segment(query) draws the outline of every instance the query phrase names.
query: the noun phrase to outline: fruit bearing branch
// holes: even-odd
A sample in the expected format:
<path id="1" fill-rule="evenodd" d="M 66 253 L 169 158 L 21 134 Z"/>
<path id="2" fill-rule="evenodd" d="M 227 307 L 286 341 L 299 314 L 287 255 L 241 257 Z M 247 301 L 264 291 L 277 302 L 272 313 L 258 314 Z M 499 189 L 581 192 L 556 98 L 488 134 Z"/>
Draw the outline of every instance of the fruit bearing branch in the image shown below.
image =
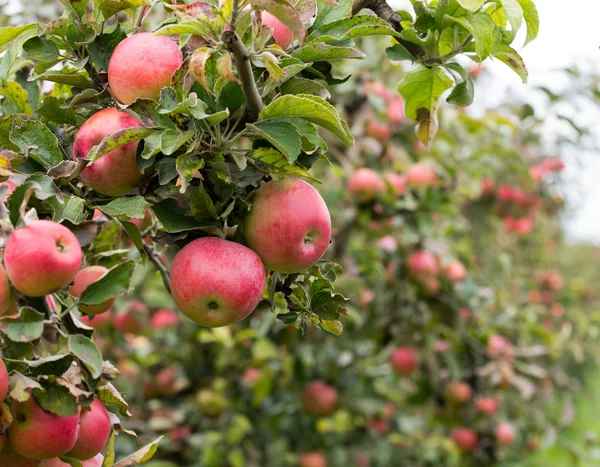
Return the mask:
<path id="1" fill-rule="evenodd" d="M 147 254 L 148 258 L 154 265 L 157 269 L 161 275 L 164 285 L 167 291 L 171 294 L 170 275 L 168 270 L 156 253 L 153 247 L 148 245 L 144 243 L 143 246 Z"/>
<path id="2" fill-rule="evenodd" d="M 247 51 L 238 34 L 230 29 L 223 32 L 221 37 L 228 50 L 230 51 L 235 61 L 246 103 L 246 109 L 245 122 L 253 122 L 257 120 L 259 114 L 263 107 L 263 103 L 256 84 L 253 73 L 249 56 Z"/>

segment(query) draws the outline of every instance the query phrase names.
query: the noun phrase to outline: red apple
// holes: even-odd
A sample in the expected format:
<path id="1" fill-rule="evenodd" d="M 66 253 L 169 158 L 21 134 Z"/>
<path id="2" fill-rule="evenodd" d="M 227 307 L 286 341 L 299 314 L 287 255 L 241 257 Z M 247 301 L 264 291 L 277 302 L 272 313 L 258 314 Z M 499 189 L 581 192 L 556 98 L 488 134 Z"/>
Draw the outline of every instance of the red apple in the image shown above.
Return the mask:
<path id="1" fill-rule="evenodd" d="M 498 334 L 493 334 L 488 338 L 488 342 L 487 346 L 488 354 L 491 358 L 497 358 L 508 361 L 511 361 L 514 355 L 514 349 L 511 343 L 507 341 L 504 337 Z"/>
<path id="2" fill-rule="evenodd" d="M 2 316 L 11 315 L 17 312 L 17 306 L 15 298 L 10 287 L 8 276 L 6 270 L 2 264 L 0 264 L 0 317 Z"/>
<path id="3" fill-rule="evenodd" d="M 391 356 L 391 364 L 393 369 L 397 374 L 405 376 L 411 375 L 416 371 L 418 364 L 418 354 L 415 348 L 408 347 L 400 347 L 395 349 Z"/>
<path id="4" fill-rule="evenodd" d="M 75 446 L 69 451 L 68 456 L 81 460 L 85 460 L 92 459 L 100 453 L 108 440 L 111 430 L 112 424 L 108 412 L 103 404 L 100 400 L 95 399 L 89 407 L 89 410 L 82 410 L 80 418 L 80 425 L 79 432 Z"/>
<path id="5" fill-rule="evenodd" d="M 379 193 L 384 193 L 386 188 L 384 180 L 378 173 L 371 169 L 367 168 L 358 168 L 351 176 L 348 183 L 348 187 L 350 194 L 357 202 L 362 203 L 374 200 Z"/>
<path id="6" fill-rule="evenodd" d="M 463 382 L 457 381 L 452 381 L 446 385 L 446 395 L 448 400 L 455 403 L 462 404 L 466 403 L 471 398 L 472 394 L 472 390 L 469 384 Z"/>
<path id="7" fill-rule="evenodd" d="M 481 188 L 484 195 L 491 195 L 493 194 L 495 190 L 494 183 L 493 179 L 488 177 L 489 178 L 484 178 L 482 182 Z"/>
<path id="8" fill-rule="evenodd" d="M 46 220 L 37 220 L 29 223 L 25 226 L 14 231 L 9 237 L 4 252 L 4 260 L 7 273 L 11 283 L 17 290 L 27 296 L 40 297 L 64 288 L 71 283 L 80 267 L 82 260 L 82 250 L 76 237 L 69 229 L 55 222 Z"/>
<path id="9" fill-rule="evenodd" d="M 304 407 L 308 412 L 320 415 L 327 415 L 333 412 L 337 403 L 338 395 L 337 390 L 333 387 L 321 381 L 314 381 L 307 384 L 304 389 L 302 395 L 302 400 Z"/>
<path id="10" fill-rule="evenodd" d="M 94 458 L 87 460 L 81 462 L 82 467 L 102 467 L 103 462 L 105 457 L 101 454 L 97 454 Z M 38 467 L 71 467 L 71 465 L 61 461 L 58 457 L 53 459 L 45 460 Z"/>
<path id="11" fill-rule="evenodd" d="M 516 220 L 514 224 L 514 231 L 519 234 L 524 235 L 528 234 L 529 233 L 533 230 L 533 222 L 530 218 L 524 217 L 516 219 Z"/>
<path id="12" fill-rule="evenodd" d="M 43 460 L 64 455 L 73 448 L 77 440 L 80 418 L 79 413 L 71 416 L 60 416 L 44 410 L 33 395 L 28 400 L 24 402 L 13 401 L 11 412 L 13 416 L 13 422 L 10 426 L 9 433 L 9 441 L 13 449 L 21 456 L 31 459 Z"/>
<path id="13" fill-rule="evenodd" d="M 117 45 L 110 59 L 108 70 L 108 82 L 113 93 L 122 103 L 127 105 L 132 103 L 139 98 L 158 100 L 162 88 L 169 85 L 176 70 L 182 65 L 183 57 L 178 45 L 167 37 L 161 36 L 155 36 L 151 33 L 138 33 L 127 38 Z"/>
<path id="14" fill-rule="evenodd" d="M 417 187 L 426 187 L 434 185 L 437 181 L 437 174 L 434 168 L 430 165 L 424 162 L 420 163 L 417 163 L 411 166 L 408 170 L 406 175 L 408 184 Z"/>
<path id="15" fill-rule="evenodd" d="M 499 406 L 497 399 L 490 397 L 482 397 L 477 399 L 475 403 L 475 407 L 477 411 L 490 415 L 494 415 L 497 411 Z"/>
<path id="16" fill-rule="evenodd" d="M 111 312 L 107 311 L 93 316 L 84 315 L 80 317 L 80 321 L 86 325 L 91 327 L 95 329 L 107 329 L 112 325 L 113 319 Z"/>
<path id="17" fill-rule="evenodd" d="M 370 119 L 367 124 L 366 130 L 366 134 L 378 140 L 382 141 L 386 141 L 390 139 L 392 135 L 392 130 L 387 124 L 378 122 L 372 119 Z"/>
<path id="18" fill-rule="evenodd" d="M 460 261 L 455 259 L 448 266 L 445 270 L 446 277 L 452 282 L 458 282 L 464 279 L 467 275 L 467 271 L 464 265 Z"/>
<path id="19" fill-rule="evenodd" d="M 249 386 L 253 386 L 260 378 L 262 374 L 261 370 L 257 368 L 251 367 L 246 369 L 242 376 L 242 381 L 245 385 Z"/>
<path id="20" fill-rule="evenodd" d="M 98 159 L 80 173 L 81 180 L 91 187 L 97 192 L 104 195 L 116 197 L 125 195 L 143 180 L 143 175 L 139 171 L 136 161 L 137 140 L 114 149 Z M 96 113 L 85 122 L 78 131 L 74 141 L 73 152 L 73 159 L 85 158 L 92 148 L 101 142 L 103 138 L 112 133 L 129 128 L 144 126 L 137 119 L 114 108 L 107 108 Z"/>
<path id="21" fill-rule="evenodd" d="M 398 173 L 391 172 L 385 175 L 385 179 L 391 186 L 395 197 L 398 197 L 405 193 L 406 189 L 406 176 Z"/>
<path id="22" fill-rule="evenodd" d="M 327 461 L 324 455 L 318 452 L 308 452 L 301 455 L 299 459 L 299 467 L 327 467 Z"/>
<path id="23" fill-rule="evenodd" d="M 155 330 L 159 330 L 171 327 L 176 327 L 179 321 L 178 314 L 174 310 L 166 309 L 161 309 L 156 311 L 152 317 L 150 322 L 151 328 Z"/>
<path id="24" fill-rule="evenodd" d="M 87 287 L 101 278 L 108 272 L 108 269 L 99 265 L 85 267 L 79 271 L 75 277 L 73 285 L 70 288 L 71 295 L 75 297 L 80 297 Z M 89 315 L 95 315 L 103 313 L 109 310 L 114 303 L 116 298 L 113 297 L 101 303 L 93 305 L 86 305 L 82 304 L 78 305 L 79 309 Z"/>
<path id="25" fill-rule="evenodd" d="M 399 97 L 394 97 L 388 104 L 387 108 L 387 112 L 388 118 L 393 125 L 397 125 L 405 118 L 404 111 L 404 101 Z"/>
<path id="26" fill-rule="evenodd" d="M 272 181 L 265 184 L 256 191 L 252 203 L 252 207 L 245 220 L 244 231 L 249 246 L 259 255 L 267 269 L 284 273 L 295 273 L 303 271 L 315 264 L 325 253 L 331 238 L 331 220 L 327 206 L 318 191 L 305 181 L 295 178 L 288 178 L 278 182 Z"/>
<path id="27" fill-rule="evenodd" d="M 0 466 L 5 467 L 40 467 L 42 461 L 25 458 L 16 453 L 11 446 L 9 442 L 5 442 L 0 453 Z"/>
<path id="28" fill-rule="evenodd" d="M 394 237 L 390 235 L 386 235 L 378 239 L 376 243 L 379 248 L 389 253 L 392 253 L 396 251 L 398 247 L 398 243 Z"/>
<path id="29" fill-rule="evenodd" d="M 183 248 L 174 259 L 171 269 L 171 284 L 173 297 L 182 312 L 189 318 L 200 325 L 208 327 L 218 327 L 232 324 L 246 318 L 256 307 L 260 301 L 266 284 L 266 273 L 260 258 L 250 249 L 240 244 L 217 238 L 207 237 L 194 240 Z M 274 214 L 281 215 L 280 211 Z"/>
<path id="30" fill-rule="evenodd" d="M 479 442 L 479 437 L 475 431 L 467 428 L 461 427 L 462 428 L 457 428 L 452 431 L 451 436 L 453 440 L 461 452 L 468 453 L 472 452 L 476 449 Z"/>
<path id="31" fill-rule="evenodd" d="M 436 275 L 439 271 L 439 264 L 437 258 L 430 252 L 426 250 L 420 250 L 410 254 L 407 260 L 407 266 L 408 272 L 414 276 L 431 275 Z"/>
<path id="32" fill-rule="evenodd" d="M 277 44 L 283 49 L 287 49 L 290 45 L 292 41 L 292 31 L 285 26 L 279 19 L 270 13 L 266 11 L 261 12 L 262 23 L 267 26 L 273 29 L 273 36 Z"/>
<path id="33" fill-rule="evenodd" d="M 136 334 L 142 332 L 146 324 L 148 308 L 143 302 L 136 300 L 129 302 L 127 310 L 115 316 L 113 320 L 113 324 L 116 330 L 125 333 L 129 333 Z"/>
<path id="34" fill-rule="evenodd" d="M 495 434 L 499 444 L 505 446 L 512 444 L 515 438 L 515 432 L 513 426 L 507 423 L 503 422 L 497 425 L 495 429 Z"/>

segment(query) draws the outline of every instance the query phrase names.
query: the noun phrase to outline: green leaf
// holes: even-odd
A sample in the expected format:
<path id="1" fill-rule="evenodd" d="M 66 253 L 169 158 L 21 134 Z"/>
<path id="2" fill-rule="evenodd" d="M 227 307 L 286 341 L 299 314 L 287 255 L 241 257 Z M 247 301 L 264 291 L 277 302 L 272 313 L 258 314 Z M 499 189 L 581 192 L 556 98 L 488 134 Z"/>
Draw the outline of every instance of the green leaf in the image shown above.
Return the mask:
<path id="1" fill-rule="evenodd" d="M 44 62 L 51 62 L 57 59 L 60 55 L 60 51 L 56 43 L 51 40 L 44 37 L 36 36 L 26 41 L 23 45 L 24 51 L 33 59 Z"/>
<path id="2" fill-rule="evenodd" d="M 314 181 L 319 181 L 313 178 L 307 170 L 295 164 L 290 164 L 285 156 L 280 152 L 274 149 L 268 148 L 260 148 L 247 154 L 246 157 L 250 159 L 258 168 L 265 171 L 271 175 L 274 179 L 278 180 L 289 177 L 296 177 Z"/>
<path id="3" fill-rule="evenodd" d="M 56 70 L 50 70 L 38 75 L 34 75 L 31 79 L 37 80 L 48 81 L 86 89 L 90 88 L 94 88 L 94 84 L 87 75 L 87 73 L 83 71 L 75 71 L 67 72 Z"/>
<path id="4" fill-rule="evenodd" d="M 201 184 L 194 193 L 190 202 L 190 207 L 194 216 L 199 222 L 204 223 L 208 220 L 216 220 L 218 217 L 214 203 L 210 196 L 204 187 Z"/>
<path id="5" fill-rule="evenodd" d="M 471 76 L 468 76 L 466 80 L 456 85 L 450 95 L 448 96 L 447 101 L 449 103 L 457 106 L 464 107 L 471 105 L 473 101 L 474 95 L 474 84 Z"/>
<path id="6" fill-rule="evenodd" d="M 313 152 L 318 148 L 324 149 L 322 150 L 327 152 L 328 146 L 319 134 L 316 126 L 312 123 L 301 118 L 283 118 L 278 120 L 290 123 L 295 126 L 296 129 L 301 136 L 302 140 L 302 151 L 309 153 Z"/>
<path id="7" fill-rule="evenodd" d="M 337 136 L 345 144 L 349 146 L 353 144 L 354 140 L 350 132 L 346 123 L 340 119 L 336 109 L 324 100 L 318 97 L 309 95 L 284 95 L 273 101 L 259 113 L 259 121 L 263 121 L 281 117 L 298 117 L 303 118 L 322 127 Z"/>
<path id="8" fill-rule="evenodd" d="M 323 26 L 328 24 L 350 16 L 352 11 L 352 0 L 339 0 L 337 6 L 331 4 L 331 2 L 326 2 L 322 0 L 318 0 L 318 11 L 317 16 L 313 25 L 313 31 Z"/>
<path id="9" fill-rule="evenodd" d="M 121 27 L 117 27 L 113 32 L 104 34 L 97 36 L 91 44 L 86 48 L 94 64 L 99 71 L 103 72 L 107 72 L 108 68 L 108 64 L 114 50 L 119 43 L 127 37 L 125 33 Z"/>
<path id="10" fill-rule="evenodd" d="M 501 48 L 493 53 L 494 57 L 507 65 L 517 73 L 521 78 L 524 84 L 528 79 L 528 71 L 524 62 L 523 58 L 519 55 L 517 51 L 508 46 L 502 46 Z"/>
<path id="11" fill-rule="evenodd" d="M 179 206 L 176 200 L 172 199 L 166 199 L 152 206 L 152 210 L 161 224 L 168 233 L 176 233 L 199 229 L 201 227 L 197 220 L 194 217 L 186 215 L 184 210 Z"/>
<path id="12" fill-rule="evenodd" d="M 145 216 L 145 210 L 151 206 L 151 204 L 147 202 L 143 196 L 125 196 L 113 200 L 107 204 L 102 206 L 98 205 L 97 208 L 110 216 L 117 217 L 124 217 L 128 219 L 143 219 Z"/>
<path id="13" fill-rule="evenodd" d="M 527 34 L 524 46 L 533 40 L 538 36 L 539 28 L 539 17 L 538 12 L 533 0 L 517 0 L 522 7 L 525 20 L 527 27 Z"/>
<path id="14" fill-rule="evenodd" d="M 94 0 L 98 5 L 98 7 L 103 14 L 106 19 L 118 13 L 127 9 L 136 8 L 142 6 L 148 6 L 152 3 L 148 0 Z"/>
<path id="15" fill-rule="evenodd" d="M 90 372 L 92 378 L 97 379 L 101 376 L 103 360 L 102 355 L 94 342 L 90 339 L 80 334 L 77 334 L 69 336 L 69 349 L 85 366 Z"/>
<path id="16" fill-rule="evenodd" d="M 161 138 L 161 148 L 162 152 L 166 155 L 170 155 L 177 151 L 178 149 L 191 139 L 192 139 L 195 134 L 195 130 L 190 130 L 183 132 L 176 130 L 167 130 L 162 133 Z"/>
<path id="17" fill-rule="evenodd" d="M 377 35 L 387 35 L 400 37 L 400 34 L 392 28 L 388 22 L 374 15 L 358 15 L 348 18 L 344 18 L 327 24 L 312 32 L 308 40 L 329 43 L 336 43 L 359 37 Z"/>
<path id="18" fill-rule="evenodd" d="M 19 316 L 14 318 L 3 318 L 1 321 L 3 325 L 3 329 L 2 330 L 9 340 L 16 342 L 30 342 L 41 337 L 44 327 L 44 315 L 32 308 L 24 307 L 19 310 Z"/>
<path id="19" fill-rule="evenodd" d="M 131 127 L 110 134 L 104 137 L 102 141 L 91 149 L 86 158 L 93 162 L 115 149 L 122 146 L 142 139 L 150 135 L 156 131 L 156 128 L 140 127 Z"/>
<path id="20" fill-rule="evenodd" d="M 301 148 L 301 138 L 295 126 L 288 122 L 277 120 L 271 120 L 255 124 L 248 124 L 247 127 L 253 130 L 259 136 L 265 139 L 286 156 L 289 162 L 294 162 L 300 154 Z"/>
<path id="21" fill-rule="evenodd" d="M 159 177 L 159 185 L 165 185 L 167 184 L 178 176 L 178 173 L 176 163 L 176 159 L 168 157 L 164 157 L 157 162 L 155 168 L 158 173 Z"/>
<path id="22" fill-rule="evenodd" d="M 409 60 L 413 62 L 417 59 L 403 46 L 398 43 L 391 46 L 393 47 L 388 47 L 385 51 L 387 56 L 389 60 L 394 61 L 398 61 Z"/>
<path id="23" fill-rule="evenodd" d="M 193 178 L 196 172 L 204 167 L 205 163 L 204 159 L 196 155 L 182 154 L 176 159 L 176 170 L 181 178 L 181 193 L 185 193 L 190 182 Z"/>
<path id="24" fill-rule="evenodd" d="M 336 320 L 331 321 L 327 320 L 321 320 L 319 324 L 326 331 L 332 334 L 337 336 L 341 335 L 341 334 L 343 330 L 343 325 L 340 321 Z"/>
<path id="25" fill-rule="evenodd" d="M 132 416 L 129 412 L 127 403 L 119 391 L 110 383 L 105 383 L 97 386 L 97 394 L 99 399 L 106 404 L 117 405 L 119 408 L 119 413 L 124 416 Z"/>
<path id="26" fill-rule="evenodd" d="M 65 388 L 54 384 L 47 384 L 43 384 L 43 389 L 34 389 L 33 394 L 42 408 L 47 411 L 62 416 L 72 416 L 77 414 L 79 409 L 76 398 Z"/>
<path id="27" fill-rule="evenodd" d="M 501 10 L 503 10 L 511 26 L 510 37 L 509 41 L 512 42 L 521 26 L 523 21 L 524 16 L 524 12 L 518 0 L 501 0 L 502 6 Z"/>
<path id="28" fill-rule="evenodd" d="M 57 138 L 47 126 L 40 121 L 30 120 L 17 120 L 13 126 L 9 135 L 10 141 L 19 147 L 24 154 L 29 156 L 37 162 L 41 164 L 48 169 L 57 165 L 63 160 L 63 155 Z"/>
<path id="29" fill-rule="evenodd" d="M 114 467 L 127 467 L 139 464 L 146 462 L 152 458 L 156 452 L 158 448 L 159 444 L 163 437 L 161 436 L 149 444 L 123 459 L 114 464 Z"/>
<path id="30" fill-rule="evenodd" d="M 334 320 L 338 319 L 340 313 L 347 314 L 346 308 L 349 303 L 349 299 L 340 294 L 335 294 L 328 290 L 320 290 L 311 296 L 310 303 L 311 311 L 319 316 L 322 320 Z"/>
<path id="31" fill-rule="evenodd" d="M 438 67 L 427 68 L 419 65 L 417 68 L 406 73 L 398 85 L 398 90 L 405 102 L 405 115 L 414 121 L 418 121 L 418 110 L 423 109 L 432 112 L 437 108 L 441 95 L 453 85 L 452 79 L 446 74 L 442 68 Z"/>
<path id="32" fill-rule="evenodd" d="M 445 20 L 454 22 L 465 28 L 473 37 L 475 41 L 475 48 L 477 56 L 480 62 L 484 60 L 490 55 L 493 46 L 494 32 L 496 26 L 491 16 L 485 12 L 481 12 L 476 14 L 471 14 L 459 17 L 445 16 Z"/>
<path id="33" fill-rule="evenodd" d="M 33 23 L 17 27 L 8 26 L 0 28 L 0 47 L 15 39 L 25 32 L 33 29 L 37 28 L 37 23 Z"/>
<path id="34" fill-rule="evenodd" d="M 93 305 L 99 304 L 115 296 L 126 294 L 129 290 L 131 277 L 135 268 L 135 261 L 127 261 L 111 268 L 103 277 L 89 285 L 83 292 L 79 299 L 80 304 Z"/>
<path id="35" fill-rule="evenodd" d="M 328 100 L 331 96 L 328 90 L 322 85 L 316 81 L 298 77 L 294 77 L 285 82 L 280 87 L 281 94 L 308 94 L 317 96 Z"/>
<path id="36" fill-rule="evenodd" d="M 36 113 L 50 122 L 59 124 L 76 125 L 77 123 L 76 113 L 70 107 L 63 107 L 64 101 L 52 96 L 48 96 L 43 99 L 40 107 L 35 110 Z"/>
<path id="37" fill-rule="evenodd" d="M 19 186 L 12 194 L 9 199 L 8 204 L 10 215 L 10 219 L 13 225 L 17 225 L 20 217 L 20 207 L 29 191 L 33 191 L 36 198 L 43 201 L 52 197 L 56 198 L 58 202 L 63 202 L 63 195 L 58 189 L 51 177 L 40 174 L 36 174 L 29 177 L 26 182 Z"/>
<path id="38" fill-rule="evenodd" d="M 60 222 L 64 220 L 68 220 L 74 224 L 79 224 L 84 218 L 85 200 L 76 196 L 70 196 L 64 195 L 63 202 L 59 203 L 55 198 L 50 198 L 44 203 L 51 207 L 52 213 L 52 220 L 56 222 Z"/>
<path id="39" fill-rule="evenodd" d="M 20 55 L 22 51 L 23 43 L 37 34 L 37 24 L 35 28 L 28 28 L 22 31 L 12 43 L 2 57 L 0 61 L 0 83 L 5 84 L 15 71 L 28 63 L 21 59 Z"/>
<path id="40" fill-rule="evenodd" d="M 154 35 L 169 35 L 186 34 L 195 35 L 203 37 L 210 35 L 210 29 L 205 25 L 199 21 L 183 21 L 179 23 L 167 24 L 161 27 L 161 28 L 154 32 Z"/>
<path id="41" fill-rule="evenodd" d="M 484 5 L 486 0 L 457 0 L 458 4 L 459 4 L 464 8 L 472 12 L 476 12 L 478 10 Z"/>
<path id="42" fill-rule="evenodd" d="M 5 86 L 0 87 L 0 95 L 1 95 L 12 101 L 20 113 L 31 115 L 33 114 L 28 98 L 28 92 L 18 83 L 14 81 L 8 81 Z"/>
<path id="43" fill-rule="evenodd" d="M 132 241 L 136 248 L 139 252 L 142 259 L 145 262 L 147 255 L 143 245 L 143 241 L 140 230 L 136 225 L 131 222 L 119 219 L 119 221 L 123 227 L 126 233 Z"/>
<path id="44" fill-rule="evenodd" d="M 306 32 L 301 16 L 291 3 L 286 0 L 250 0 L 250 4 L 256 9 L 264 9 L 280 20 L 292 33 L 293 38 L 303 42 L 305 38 Z"/>
<path id="45" fill-rule="evenodd" d="M 349 59 L 364 59 L 365 55 L 360 51 L 351 47 L 344 47 L 327 44 L 323 42 L 311 42 L 305 46 L 292 52 L 292 56 L 305 62 L 327 61 Z"/>

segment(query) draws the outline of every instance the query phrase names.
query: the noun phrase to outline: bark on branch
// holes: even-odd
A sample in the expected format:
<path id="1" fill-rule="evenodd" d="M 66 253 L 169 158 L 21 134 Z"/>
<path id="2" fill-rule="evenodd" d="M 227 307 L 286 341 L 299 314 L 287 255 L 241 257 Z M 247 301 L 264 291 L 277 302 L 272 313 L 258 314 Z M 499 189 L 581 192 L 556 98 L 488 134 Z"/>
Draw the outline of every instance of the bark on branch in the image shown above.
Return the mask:
<path id="1" fill-rule="evenodd" d="M 168 270 L 157 254 L 152 246 L 143 243 L 144 250 L 146 251 L 148 258 L 153 264 L 157 269 L 161 275 L 164 285 L 167 291 L 171 294 L 170 275 Z"/>
<path id="2" fill-rule="evenodd" d="M 246 103 L 246 109 L 245 122 L 252 122 L 256 121 L 260 112 L 263 108 L 263 103 L 256 84 L 254 77 L 250 59 L 247 50 L 236 32 L 231 30 L 227 30 L 222 33 L 221 38 L 234 59 L 239 76 Z"/>

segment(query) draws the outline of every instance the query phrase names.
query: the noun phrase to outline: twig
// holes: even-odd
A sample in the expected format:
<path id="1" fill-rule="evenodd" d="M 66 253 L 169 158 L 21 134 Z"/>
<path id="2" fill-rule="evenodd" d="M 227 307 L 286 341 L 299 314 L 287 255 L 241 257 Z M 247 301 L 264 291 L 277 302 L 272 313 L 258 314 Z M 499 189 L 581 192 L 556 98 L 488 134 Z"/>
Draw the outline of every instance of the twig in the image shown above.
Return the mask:
<path id="1" fill-rule="evenodd" d="M 260 112 L 263 108 L 263 103 L 261 98 L 255 81 L 249 56 L 245 47 L 237 33 L 231 30 L 227 30 L 223 32 L 221 37 L 227 48 L 232 54 L 236 64 L 244 95 L 246 104 L 245 121 L 250 122 L 256 121 Z"/>
<path id="2" fill-rule="evenodd" d="M 138 16 L 135 23 L 135 27 L 139 29 L 135 32 L 137 33 L 140 29 L 142 24 L 147 14 L 151 7 L 149 6 L 142 6 L 141 8 Z"/>
<path id="3" fill-rule="evenodd" d="M 236 23 L 239 10 L 239 0 L 233 0 L 232 13 L 231 18 L 231 22 L 230 26 L 232 31 L 236 32 Z"/>
<path id="4" fill-rule="evenodd" d="M 440 64 L 444 63 L 455 56 L 461 53 L 466 46 L 471 42 L 472 36 L 469 34 L 457 48 L 446 54 L 438 57 L 430 57 L 422 60 L 422 63 L 427 66 L 430 65 Z"/>
<path id="5" fill-rule="evenodd" d="M 149 259 L 154 265 L 157 269 L 161 275 L 164 285 L 167 291 L 171 294 L 170 277 L 169 272 L 165 265 L 162 262 L 154 250 L 152 246 L 143 243 L 143 247 L 147 254 Z"/>

